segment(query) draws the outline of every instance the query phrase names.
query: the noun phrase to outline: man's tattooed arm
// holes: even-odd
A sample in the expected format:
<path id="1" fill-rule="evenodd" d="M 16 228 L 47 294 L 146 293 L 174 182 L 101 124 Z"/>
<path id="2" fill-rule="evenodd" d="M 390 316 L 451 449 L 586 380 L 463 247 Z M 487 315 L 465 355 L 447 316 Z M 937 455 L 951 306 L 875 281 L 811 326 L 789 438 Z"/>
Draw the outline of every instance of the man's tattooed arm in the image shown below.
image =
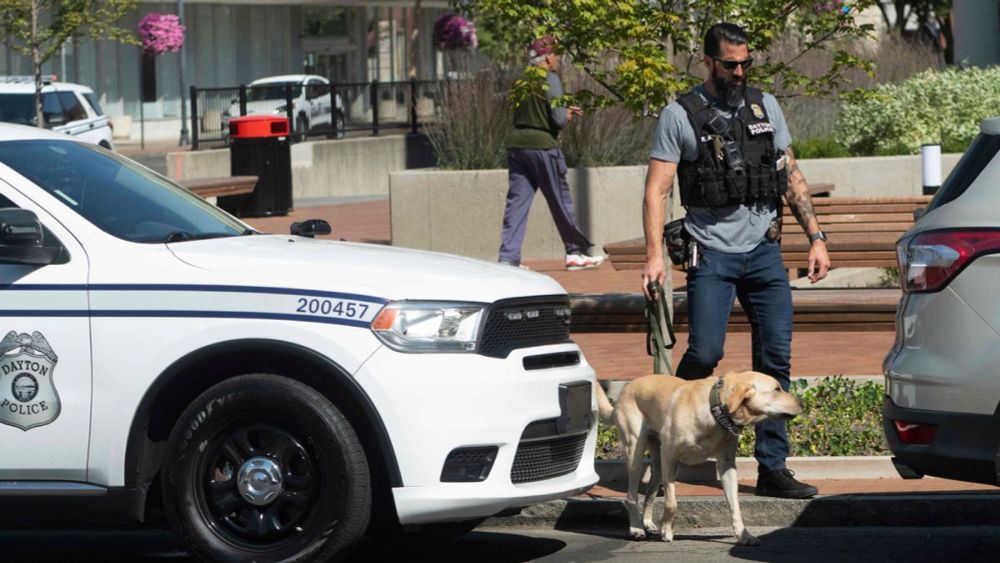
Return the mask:
<path id="1" fill-rule="evenodd" d="M 791 210 L 806 234 L 812 234 L 818 232 L 820 228 L 809 192 L 807 183 L 798 165 L 790 146 L 786 151 L 789 182 L 786 195 L 786 199 Z"/>

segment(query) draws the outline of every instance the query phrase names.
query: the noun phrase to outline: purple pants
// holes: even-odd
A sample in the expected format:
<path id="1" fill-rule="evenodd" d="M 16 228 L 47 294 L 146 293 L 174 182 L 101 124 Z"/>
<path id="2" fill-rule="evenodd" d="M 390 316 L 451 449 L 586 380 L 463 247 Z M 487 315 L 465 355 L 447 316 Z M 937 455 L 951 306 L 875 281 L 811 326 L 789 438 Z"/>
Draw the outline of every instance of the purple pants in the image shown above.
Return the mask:
<path id="1" fill-rule="evenodd" d="M 584 253 L 592 244 L 576 226 L 574 208 L 566 179 L 567 167 L 562 151 L 557 148 L 545 150 L 525 149 L 508 149 L 507 154 L 509 173 L 509 190 L 507 196 L 499 254 L 499 261 L 520 264 L 521 249 L 526 232 L 527 217 L 537 189 L 541 189 L 568 254 Z"/>

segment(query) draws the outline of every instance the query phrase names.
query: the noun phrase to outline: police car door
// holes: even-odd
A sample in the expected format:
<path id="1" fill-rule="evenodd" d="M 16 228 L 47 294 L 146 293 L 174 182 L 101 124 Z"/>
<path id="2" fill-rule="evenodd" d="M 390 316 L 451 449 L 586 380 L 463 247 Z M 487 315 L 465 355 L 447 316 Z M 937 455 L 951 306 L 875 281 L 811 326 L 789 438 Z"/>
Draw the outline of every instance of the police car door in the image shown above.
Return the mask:
<path id="1" fill-rule="evenodd" d="M 85 481 L 90 424 L 91 396 L 91 349 L 87 284 L 88 257 L 75 238 L 47 213 L 4 181 L 0 181 L 0 209 L 16 207 L 33 212 L 42 226 L 43 245 L 52 249 L 53 262 L 43 265 L 26 263 L 8 248 L 0 247 L 0 407 L 0 481 L 22 481 L 16 486 L 30 488 L 32 484 L 23 481 Z M 0 246 L 12 242 L 0 232 Z M 6 175 L 7 169 L 0 164 L 0 170 Z"/>

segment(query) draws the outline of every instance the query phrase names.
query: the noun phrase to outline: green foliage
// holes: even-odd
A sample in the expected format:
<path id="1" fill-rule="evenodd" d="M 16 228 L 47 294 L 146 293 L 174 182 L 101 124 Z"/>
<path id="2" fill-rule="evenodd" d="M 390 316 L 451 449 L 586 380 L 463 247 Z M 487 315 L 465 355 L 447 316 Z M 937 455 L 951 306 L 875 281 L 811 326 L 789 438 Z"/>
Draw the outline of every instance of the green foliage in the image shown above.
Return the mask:
<path id="1" fill-rule="evenodd" d="M 824 10 L 816 0 L 701 0 L 697 4 L 619 0 L 452 0 L 457 8 L 466 11 L 490 37 L 494 51 L 523 53 L 533 39 L 545 35 L 554 35 L 572 64 L 590 76 L 600 88 L 573 91 L 564 101 L 589 108 L 620 105 L 636 115 L 654 115 L 679 93 L 702 81 L 698 72 L 703 34 L 713 24 L 724 20 L 739 23 L 748 30 L 753 52 L 764 53 L 778 40 L 794 36 L 798 46 L 796 53 L 780 60 L 762 55 L 749 80 L 769 89 L 779 84 L 783 91 L 812 95 L 831 95 L 843 90 L 854 68 L 871 74 L 872 64 L 844 48 L 853 40 L 871 35 L 872 25 L 856 23 L 855 15 L 873 4 L 873 0 L 853 1 L 847 10 Z M 795 65 L 805 53 L 827 51 L 830 55 L 824 72 L 806 75 Z M 538 78 L 530 75 L 517 83 L 510 97 L 517 102 L 537 87 Z"/>
<path id="2" fill-rule="evenodd" d="M 85 37 L 92 40 L 109 39 L 128 43 L 139 44 L 131 32 L 115 25 L 123 16 L 136 8 L 138 0 L 0 0 L 0 28 L 16 50 L 30 57 L 37 48 L 40 59 L 43 63 L 59 52 L 62 44 L 68 39 Z M 33 30 L 32 19 L 37 22 Z"/>
<path id="3" fill-rule="evenodd" d="M 889 453 L 882 429 L 883 385 L 873 382 L 860 383 L 842 376 L 825 377 L 817 386 L 807 387 L 805 380 L 795 380 L 791 391 L 802 398 L 805 413 L 788 422 L 788 433 L 792 456 L 846 456 L 885 455 Z M 752 429 L 741 434 L 738 455 L 753 456 L 754 434 Z"/>
<path id="4" fill-rule="evenodd" d="M 837 139 L 854 153 L 863 155 L 912 154 L 918 153 L 922 144 L 933 143 L 941 144 L 943 152 L 964 152 L 978 133 L 980 120 L 1000 114 L 1000 66 L 987 69 L 972 68 L 922 72 L 897 85 L 889 84 L 878 87 L 871 98 L 861 103 L 848 103 L 844 105 L 837 131 Z"/>
<path id="5" fill-rule="evenodd" d="M 831 158 L 846 157 L 850 156 L 850 152 L 833 137 L 823 137 L 819 138 L 810 138 L 794 141 L 791 146 L 797 159 L 822 158 Z"/>
<path id="6" fill-rule="evenodd" d="M 804 413 L 787 424 L 792 456 L 847 456 L 888 455 L 889 451 L 883 435 L 882 422 L 883 386 L 875 382 L 858 382 L 842 376 L 824 377 L 819 383 L 809 388 L 805 380 L 795 380 L 790 391 L 803 399 Z M 612 459 L 622 457 L 615 427 L 599 426 L 596 457 L 600 459 Z M 751 427 L 742 433 L 739 440 L 738 456 L 752 456 L 755 436 Z"/>

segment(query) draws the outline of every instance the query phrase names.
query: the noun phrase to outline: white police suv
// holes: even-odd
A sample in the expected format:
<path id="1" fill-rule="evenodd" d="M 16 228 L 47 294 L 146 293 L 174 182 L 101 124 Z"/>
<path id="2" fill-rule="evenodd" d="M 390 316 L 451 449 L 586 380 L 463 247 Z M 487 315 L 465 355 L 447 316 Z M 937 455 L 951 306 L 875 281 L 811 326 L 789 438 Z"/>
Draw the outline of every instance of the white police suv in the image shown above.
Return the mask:
<path id="1" fill-rule="evenodd" d="M 78 84 L 58 82 L 53 82 L 51 77 L 45 77 L 41 95 L 43 118 L 46 127 L 113 150 L 113 133 L 109 117 L 105 115 L 92 89 Z M 35 85 L 33 76 L 0 76 L 0 121 L 11 123 L 34 125 L 36 121 L 35 98 Z"/>
<path id="2" fill-rule="evenodd" d="M 160 176 L 114 153 L 45 130 L 0 124 L 0 445 L 0 520 L 143 520 L 161 500 L 170 523 L 201 559 L 223 561 L 317 561 L 343 555 L 366 530 L 384 534 L 395 530 L 460 531 L 491 514 L 584 490 L 597 481 L 593 460 L 596 432 L 593 371 L 569 337 L 569 306 L 564 289 L 547 277 L 523 270 L 442 254 L 258 232 Z"/>

